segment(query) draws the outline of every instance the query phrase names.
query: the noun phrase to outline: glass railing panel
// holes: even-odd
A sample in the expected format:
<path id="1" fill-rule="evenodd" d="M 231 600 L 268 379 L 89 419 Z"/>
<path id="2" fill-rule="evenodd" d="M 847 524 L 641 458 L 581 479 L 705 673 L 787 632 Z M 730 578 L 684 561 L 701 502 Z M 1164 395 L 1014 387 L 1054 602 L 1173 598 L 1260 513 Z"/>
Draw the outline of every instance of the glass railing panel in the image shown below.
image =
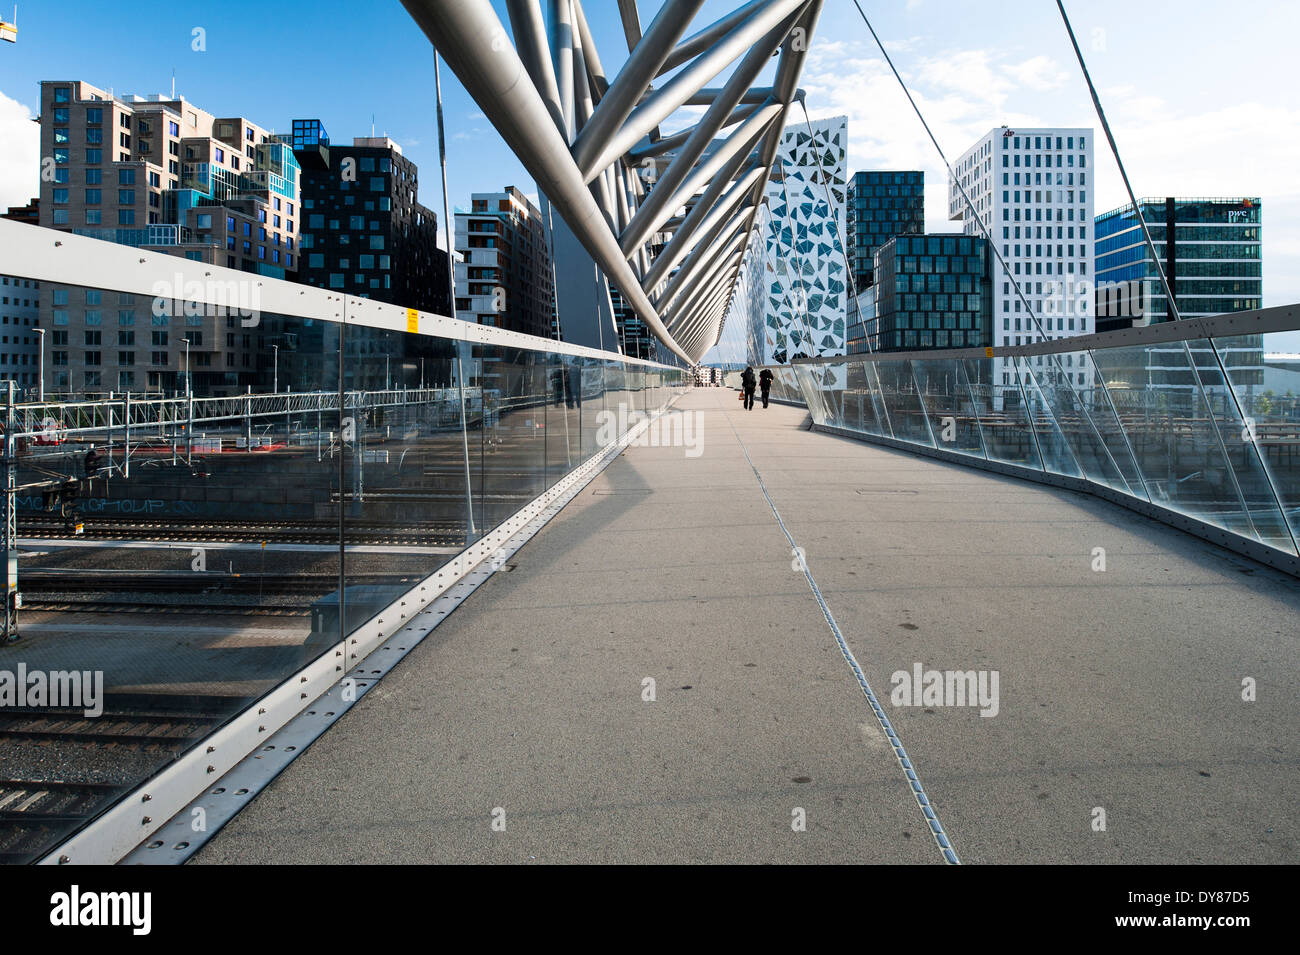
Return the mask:
<path id="1" fill-rule="evenodd" d="M 843 404 L 844 427 L 869 434 L 893 436 L 886 421 L 882 398 L 873 363 L 849 360 L 844 364 L 845 384 Z"/>
<path id="2" fill-rule="evenodd" d="M 984 457 L 984 450 L 979 424 L 961 362 L 955 359 L 938 359 L 934 360 L 914 360 L 911 365 L 920 390 L 920 396 L 929 420 L 930 430 L 937 448 Z"/>
<path id="3" fill-rule="evenodd" d="M 1163 344 L 1094 350 L 1094 363 L 1114 398 L 1152 503 L 1257 538 L 1237 490 L 1235 475 L 1225 458 L 1225 437 L 1201 393 L 1182 341 Z M 1218 404 L 1229 400 L 1220 385 L 1217 395 L 1206 395 Z"/>
<path id="4" fill-rule="evenodd" d="M 821 377 L 818 373 L 818 366 L 807 364 L 799 364 L 791 366 L 795 383 L 797 384 L 815 424 L 822 426 L 839 426 L 837 422 L 831 418 L 830 410 L 826 398 L 827 392 L 821 387 Z"/>
<path id="5" fill-rule="evenodd" d="M 906 359 L 885 359 L 875 363 L 874 371 L 878 380 L 886 413 L 894 438 L 928 446 L 934 446 L 925 410 L 921 402 L 918 383 L 913 373 L 911 361 Z"/>
<path id="6" fill-rule="evenodd" d="M 1075 431 L 1071 438 L 1078 440 L 1077 428 L 1090 429 L 1090 425 L 1084 420 L 1066 418 L 1066 424 L 1057 421 L 1058 408 L 1052 405 L 1039 387 L 1039 376 L 1052 373 L 1050 356 L 1020 356 L 1016 365 L 1027 404 L 1026 409 L 1034 439 L 1045 468 L 1049 472 L 1074 477 L 1082 477 L 1083 473 L 1065 431 L 1067 427 Z M 1047 360 L 1046 369 L 1042 360 Z"/>
<path id="7" fill-rule="evenodd" d="M 569 360 L 575 367 L 580 386 L 577 392 L 583 460 L 601 452 L 609 442 L 607 436 L 602 432 L 603 412 L 606 407 L 606 384 L 604 362 L 598 359 L 572 356 Z"/>
<path id="8" fill-rule="evenodd" d="M 1038 469 L 1042 466 L 1035 437 L 1025 405 L 1024 394 L 1017 379 L 1014 359 L 1008 357 L 963 359 L 963 365 L 988 459 Z"/>
<path id="9" fill-rule="evenodd" d="M 1114 390 L 1108 389 L 1106 376 L 1096 367 L 1088 352 L 1067 352 L 1056 355 L 1051 366 L 1035 376 L 1040 390 L 1055 411 L 1057 418 L 1086 477 L 1103 485 L 1144 500 L 1148 497 L 1128 436 L 1120 421 L 1133 409 L 1132 392 L 1125 387 Z"/>
<path id="10" fill-rule="evenodd" d="M 481 451 L 477 465 L 482 472 L 479 488 L 480 534 L 487 533 L 542 492 L 545 487 L 548 382 L 546 352 L 489 345 L 481 349 L 480 358 L 483 364 L 483 419 Z"/>
<path id="11" fill-rule="evenodd" d="M 1263 346 L 1262 335 L 1229 337 L 1215 340 L 1197 339 L 1186 343 L 1192 355 L 1235 480 L 1234 485 L 1245 504 L 1245 518 L 1241 523 L 1250 526 L 1263 542 L 1295 554 L 1295 542 L 1283 512 L 1278 490 L 1266 462 L 1264 447 L 1259 445 L 1261 421 L 1257 414 L 1268 399 L 1261 401 L 1263 386 Z M 1272 437 L 1276 429 L 1265 420 L 1262 431 Z"/>
<path id="12" fill-rule="evenodd" d="M 1216 339 L 1237 396 L 1247 418 L 1259 454 L 1263 459 L 1293 535 L 1300 536 L 1300 359 L 1297 355 L 1297 334 L 1293 332 Z"/>
<path id="13" fill-rule="evenodd" d="M 461 550 L 469 539 L 464 440 L 461 429 L 459 389 L 448 386 L 456 377 L 456 347 L 452 342 L 396 331 L 347 326 L 345 376 L 348 387 L 342 458 L 345 553 L 345 606 L 349 631 L 359 626 Z M 289 415 L 291 447 L 309 458 L 334 461 L 322 415 Z M 328 626 L 315 628 L 311 641 L 327 644 L 340 638 Z M 337 616 L 337 589 L 322 598 L 322 605 Z M 285 364 L 295 373 L 295 352 Z M 327 611 L 315 615 L 327 621 Z"/>
<path id="14" fill-rule="evenodd" d="M 615 360 L 602 360 L 601 364 L 605 385 L 605 408 L 609 416 L 609 426 L 601 437 L 603 446 L 620 439 L 625 435 L 630 425 L 628 413 L 630 409 L 626 387 L 626 378 L 622 362 Z"/>
<path id="15" fill-rule="evenodd" d="M 578 359 L 560 354 L 548 354 L 547 359 L 548 406 L 545 415 L 545 443 L 548 486 L 553 484 L 590 456 L 590 449 L 583 449 L 581 419 L 582 402 L 581 389 L 581 366 Z"/>

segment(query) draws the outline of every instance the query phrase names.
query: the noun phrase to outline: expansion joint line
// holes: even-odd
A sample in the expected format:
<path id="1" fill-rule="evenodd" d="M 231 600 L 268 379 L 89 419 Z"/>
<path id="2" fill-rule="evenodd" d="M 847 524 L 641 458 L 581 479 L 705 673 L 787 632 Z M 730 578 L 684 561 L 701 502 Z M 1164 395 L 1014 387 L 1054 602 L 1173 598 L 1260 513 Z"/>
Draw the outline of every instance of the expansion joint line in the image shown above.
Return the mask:
<path id="1" fill-rule="evenodd" d="M 946 862 L 955 865 L 961 864 L 941 822 L 925 791 L 902 743 L 849 646 L 814 578 L 805 559 L 800 555 L 799 564 L 844 659 L 851 669 L 893 751 L 906 777 L 912 793 L 930 831 Z M 782 518 L 728 411 L 724 408 L 723 413 L 781 530 L 789 542 L 794 554 L 803 555 Z"/>

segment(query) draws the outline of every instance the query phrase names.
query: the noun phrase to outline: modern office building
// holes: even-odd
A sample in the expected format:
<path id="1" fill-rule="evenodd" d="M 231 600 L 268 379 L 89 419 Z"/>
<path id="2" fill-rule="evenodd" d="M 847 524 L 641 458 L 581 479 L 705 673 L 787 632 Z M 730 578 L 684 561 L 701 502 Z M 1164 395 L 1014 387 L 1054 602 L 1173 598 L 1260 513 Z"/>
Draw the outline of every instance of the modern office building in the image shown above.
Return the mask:
<path id="1" fill-rule="evenodd" d="M 873 264 L 875 251 L 895 235 L 924 233 L 924 173 L 920 171 L 895 171 L 869 170 L 856 172 L 848 184 L 847 201 L 848 243 L 855 292 L 860 292 L 873 283 Z"/>
<path id="2" fill-rule="evenodd" d="M 39 225 L 278 279 L 293 276 L 298 268 L 299 168 L 290 145 L 246 117 L 217 118 L 179 96 L 118 97 L 80 81 L 41 82 L 41 155 L 50 159 L 52 176 L 42 175 Z M 230 314 L 178 314 L 183 289 L 147 300 L 113 292 L 46 285 L 41 288 L 41 317 L 51 336 L 46 349 L 46 392 L 95 393 L 119 390 L 177 391 L 189 385 L 198 394 L 230 394 L 260 385 L 266 350 L 265 329 L 252 329 Z"/>
<path id="3" fill-rule="evenodd" d="M 759 233 L 766 259 L 761 315 L 756 312 L 757 325 L 750 330 L 755 357 L 761 364 L 780 364 L 802 356 L 840 355 L 845 353 L 848 280 L 845 264 L 847 118 L 837 117 L 811 122 L 811 133 L 805 124 L 796 124 L 785 130 L 767 189 L 769 212 L 765 229 Z"/>
<path id="4" fill-rule="evenodd" d="M 949 219 L 962 221 L 964 235 L 984 235 L 983 223 L 1011 273 L 1007 274 L 991 259 L 993 346 L 1008 346 L 1093 332 L 1093 181 L 1093 130 L 1082 128 L 992 129 L 957 160 L 949 187 Z M 1004 356 L 995 360 L 995 383 L 1014 385 L 1012 360 Z M 1075 376 L 1075 384 L 1088 384 L 1088 371 L 1067 355 L 1065 373 Z M 971 209 L 962 195 L 963 189 L 975 208 Z M 1034 359 L 1035 366 L 1044 364 L 1040 355 Z"/>
<path id="5" fill-rule="evenodd" d="M 1186 319 L 1262 308 L 1262 205 L 1259 197 L 1201 198 L 1140 198 L 1136 213 L 1132 203 L 1098 216 L 1095 223 L 1098 331 L 1173 321 L 1156 262 L 1146 244 L 1137 215 L 1143 218 L 1173 294 L 1179 318 Z M 1147 349 L 1147 367 L 1126 369 L 1126 376 L 1134 386 L 1191 389 L 1198 387 L 1186 364 L 1185 351 L 1180 347 Z M 1249 390 L 1264 383 L 1264 356 L 1262 336 L 1242 336 L 1220 344 L 1218 351 L 1235 385 Z M 1214 373 L 1205 387 L 1213 387 L 1219 376 Z"/>
<path id="6" fill-rule="evenodd" d="M 301 169 L 302 228 L 299 279 L 303 283 L 441 314 L 450 314 L 448 251 L 438 248 L 437 215 L 418 201 L 418 167 L 403 155 L 399 144 L 386 137 L 357 137 L 349 145 L 332 143 L 319 119 L 293 120 L 292 145 Z"/>
<path id="7" fill-rule="evenodd" d="M 993 344 L 988 242 L 982 237 L 956 234 L 899 235 L 878 248 L 874 262 L 874 315 L 863 320 L 865 344 L 856 350 L 876 352 L 982 347 Z"/>
<path id="8" fill-rule="evenodd" d="M 455 315 L 463 320 L 500 327 L 542 337 L 552 337 L 555 303 L 549 250 L 540 210 L 517 187 L 509 186 L 499 193 L 472 193 L 470 212 L 455 212 L 455 249 L 464 259 L 456 263 Z M 561 313 L 558 320 L 562 331 L 564 318 Z"/>
<path id="9" fill-rule="evenodd" d="M 39 384 L 39 367 L 40 337 L 39 306 L 40 282 L 33 280 L 0 274 L 0 382 L 11 380 L 15 382 L 15 398 L 35 400 Z"/>
<path id="10" fill-rule="evenodd" d="M 1179 316 L 1186 319 L 1262 307 L 1262 209 L 1260 197 L 1208 198 L 1140 198 L 1136 213 L 1132 203 L 1097 216 L 1095 224 L 1095 247 L 1098 303 L 1112 304 L 1112 310 L 1128 314 L 1098 315 L 1098 330 L 1137 324 L 1156 324 L 1172 319 L 1157 267 L 1145 242 L 1138 216 L 1145 222 L 1174 296 Z M 1110 286 L 1119 286 L 1122 294 L 1131 289 L 1144 295 L 1139 304 L 1106 293 Z"/>

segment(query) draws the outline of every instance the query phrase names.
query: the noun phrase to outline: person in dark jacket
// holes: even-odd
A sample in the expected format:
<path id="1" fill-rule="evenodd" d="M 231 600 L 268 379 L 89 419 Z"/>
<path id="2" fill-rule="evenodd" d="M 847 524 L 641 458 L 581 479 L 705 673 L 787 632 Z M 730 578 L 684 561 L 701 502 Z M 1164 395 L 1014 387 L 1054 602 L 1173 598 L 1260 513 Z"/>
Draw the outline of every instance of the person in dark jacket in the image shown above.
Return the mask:
<path id="1" fill-rule="evenodd" d="M 766 409 L 769 405 L 769 396 L 774 377 L 772 372 L 768 369 L 764 369 L 759 376 L 760 387 L 763 407 Z"/>
<path id="2" fill-rule="evenodd" d="M 754 396 L 756 385 L 756 377 L 752 366 L 747 366 L 742 375 L 742 388 L 744 395 L 744 406 L 746 410 L 752 410 L 754 402 Z"/>

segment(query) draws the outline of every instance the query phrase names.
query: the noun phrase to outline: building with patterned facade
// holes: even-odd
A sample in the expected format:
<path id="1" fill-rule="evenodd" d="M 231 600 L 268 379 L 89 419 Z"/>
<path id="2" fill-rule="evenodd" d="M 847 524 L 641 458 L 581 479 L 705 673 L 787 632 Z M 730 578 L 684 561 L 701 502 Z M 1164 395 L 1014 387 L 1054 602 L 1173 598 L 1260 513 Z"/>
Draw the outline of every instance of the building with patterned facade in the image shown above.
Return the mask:
<path id="1" fill-rule="evenodd" d="M 835 117 L 806 124 L 798 123 L 785 130 L 767 189 L 767 209 L 764 227 L 756 232 L 755 241 L 762 253 L 762 288 L 752 288 L 749 340 L 750 364 L 782 364 L 797 358 L 845 354 L 848 283 L 844 245 L 846 232 L 847 117 Z"/>

